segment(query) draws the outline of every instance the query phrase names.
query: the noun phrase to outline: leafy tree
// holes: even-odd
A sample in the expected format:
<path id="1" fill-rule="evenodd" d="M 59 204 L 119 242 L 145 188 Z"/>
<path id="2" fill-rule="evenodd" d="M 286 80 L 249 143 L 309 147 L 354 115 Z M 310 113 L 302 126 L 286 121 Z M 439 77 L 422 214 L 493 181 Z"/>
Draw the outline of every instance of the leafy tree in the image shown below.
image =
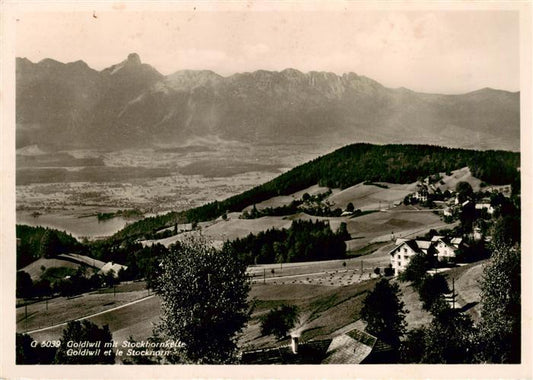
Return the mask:
<path id="1" fill-rule="evenodd" d="M 491 230 L 493 243 L 497 245 L 507 245 L 511 246 L 518 242 L 520 242 L 521 226 L 519 214 L 515 215 L 512 215 L 500 217 L 496 219 L 493 225 Z"/>
<path id="2" fill-rule="evenodd" d="M 297 306 L 281 305 L 280 307 L 273 309 L 261 319 L 261 333 L 264 335 L 275 335 L 279 339 L 283 339 L 296 324 L 299 318 L 299 312 Z"/>
<path id="3" fill-rule="evenodd" d="M 71 321 L 63 331 L 61 339 L 61 345 L 57 352 L 55 359 L 55 363 L 62 364 L 114 364 L 115 360 L 115 354 L 109 355 L 104 355 L 104 350 L 102 349 L 106 343 L 112 343 L 112 336 L 107 324 L 101 328 L 97 325 L 89 321 L 85 320 L 83 321 Z M 93 342 L 91 343 L 101 342 L 99 355 L 89 355 L 85 356 L 79 355 L 67 355 L 67 341 L 78 342 Z"/>
<path id="4" fill-rule="evenodd" d="M 58 253 L 60 249 L 60 243 L 58 237 L 54 232 L 48 228 L 42 236 L 40 244 L 39 253 L 40 257 L 51 257 Z"/>
<path id="5" fill-rule="evenodd" d="M 426 254 L 422 253 L 418 253 L 411 258 L 408 265 L 402 273 L 400 273 L 399 278 L 402 281 L 407 281 L 412 282 L 414 287 L 417 289 L 422 281 L 426 275 L 426 273 L 431 267 L 430 260 Z"/>
<path id="6" fill-rule="evenodd" d="M 398 284 L 392 283 L 385 279 L 381 279 L 376 285 L 373 291 L 368 294 L 364 301 L 361 311 L 361 318 L 367 322 L 367 331 L 395 347 L 399 347 L 401 337 L 405 332 L 406 327 L 405 316 L 407 312 L 404 308 L 404 303 L 399 300 L 399 296 L 400 292 Z"/>
<path id="7" fill-rule="evenodd" d="M 115 271 L 112 269 L 111 269 L 105 273 L 104 276 L 104 281 L 107 287 L 113 287 L 118 281 Z"/>
<path id="8" fill-rule="evenodd" d="M 457 183 L 456 188 L 457 196 L 460 203 L 462 203 L 473 196 L 473 189 L 471 185 L 467 182 L 462 181 Z"/>
<path id="9" fill-rule="evenodd" d="M 250 287 L 246 274 L 246 266 L 232 250 L 226 248 L 221 251 L 214 249 L 203 238 L 192 238 L 172 246 L 168 253 L 162 258 L 162 271 L 156 282 L 155 290 L 162 298 L 162 322 L 159 327 L 161 333 L 182 343 L 182 353 L 185 361 L 193 363 L 229 363 L 235 361 L 237 350 L 237 335 L 243 328 L 249 317 L 247 298 Z"/>
<path id="10" fill-rule="evenodd" d="M 425 327 L 414 329 L 407 332 L 406 337 L 402 342 L 400 348 L 400 363 L 421 363 L 424 355 L 425 349 L 425 337 L 427 332 Z"/>
<path id="11" fill-rule="evenodd" d="M 353 203 L 351 202 L 350 202 L 347 204 L 346 211 L 351 212 L 353 212 L 355 208 L 354 207 Z"/>
<path id="12" fill-rule="evenodd" d="M 338 229 L 337 234 L 342 240 L 347 241 L 345 240 L 350 240 L 351 236 L 348 231 L 347 229 L 347 225 L 345 222 L 341 222 Z"/>
<path id="13" fill-rule="evenodd" d="M 459 218 L 461 225 L 461 232 L 464 234 L 470 233 L 472 231 L 474 222 L 476 217 L 476 211 L 474 202 L 469 202 L 468 204 L 462 207 L 460 211 Z"/>
<path id="14" fill-rule="evenodd" d="M 481 300 L 482 304 L 480 330 L 480 360 L 496 363 L 519 363 L 521 356 L 521 292 L 520 249 L 499 245 L 494 250 L 490 264 L 485 267 L 481 284 Z"/>
<path id="15" fill-rule="evenodd" d="M 389 264 L 388 266 L 384 268 L 384 276 L 388 276 L 387 277 L 395 275 L 394 274 L 394 269 L 392 268 L 392 264 Z"/>
<path id="16" fill-rule="evenodd" d="M 21 243 L 17 245 L 17 268 L 20 269 L 41 257 L 46 256 L 52 256 L 61 253 L 78 251 L 84 247 L 80 244 L 76 239 L 64 232 L 42 227 L 33 227 L 25 225 L 16 225 L 16 234 Z"/>
<path id="17" fill-rule="evenodd" d="M 38 297 L 43 297 L 48 296 L 52 294 L 52 290 L 51 285 L 49 280 L 45 279 L 40 279 L 34 283 L 33 290 L 33 295 L 37 296 Z"/>
<path id="18" fill-rule="evenodd" d="M 404 363 L 452 364 L 467 363 L 475 362 L 476 336 L 477 332 L 470 317 L 451 309 L 443 298 L 438 298 L 433 304 L 431 311 L 434 317 L 430 325 L 407 332 L 406 338 L 402 341 L 400 349 L 400 360 Z"/>
<path id="19" fill-rule="evenodd" d="M 467 262 L 472 262 L 488 258 L 491 252 L 486 248 L 484 240 L 480 240 L 478 241 L 469 241 L 468 244 L 461 247 L 456 251 L 456 261 L 464 263 Z"/>
<path id="20" fill-rule="evenodd" d="M 420 298 L 423 303 L 423 308 L 429 311 L 432 307 L 436 300 L 443 296 L 443 294 L 449 292 L 449 288 L 446 280 L 443 275 L 437 274 L 429 275 L 424 277 L 419 286 L 418 290 Z"/>
<path id="21" fill-rule="evenodd" d="M 30 297 L 33 293 L 33 282 L 30 276 L 27 272 L 23 271 L 17 271 L 16 282 L 16 296 L 19 297 L 26 298 Z"/>
<path id="22" fill-rule="evenodd" d="M 39 358 L 37 353 L 35 349 L 30 344 L 34 341 L 29 335 L 25 334 L 21 334 L 17 333 L 16 336 L 16 364 L 35 364 L 39 363 Z"/>
<path id="23" fill-rule="evenodd" d="M 422 363 L 441 364 L 448 364 L 471 363 L 474 358 L 474 341 L 476 333 L 471 318 L 467 315 L 452 310 L 448 307 L 441 307 L 439 312 L 425 331 L 424 348 L 424 353 L 421 360 Z"/>

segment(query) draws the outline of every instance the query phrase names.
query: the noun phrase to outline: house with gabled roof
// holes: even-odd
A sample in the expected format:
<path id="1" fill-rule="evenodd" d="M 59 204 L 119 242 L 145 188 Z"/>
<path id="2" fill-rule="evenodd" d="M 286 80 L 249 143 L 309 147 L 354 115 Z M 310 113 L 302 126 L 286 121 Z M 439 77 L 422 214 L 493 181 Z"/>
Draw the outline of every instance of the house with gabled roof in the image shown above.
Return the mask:
<path id="1" fill-rule="evenodd" d="M 449 239 L 445 237 L 440 236 L 436 236 L 432 238 L 432 244 L 435 249 L 435 256 L 439 262 L 448 261 L 455 259 L 457 250 L 462 239 L 463 238 L 459 238 L 458 244 L 454 244 L 450 241 L 455 240 L 457 242 L 456 238 L 452 239 Z"/>
<path id="2" fill-rule="evenodd" d="M 276 347 L 243 352 L 239 363 L 246 364 L 339 364 L 390 363 L 393 350 L 391 346 L 363 330 L 354 328 L 343 333 L 323 339 L 300 342 L 298 337 L 291 337 L 291 343 Z"/>
<path id="3" fill-rule="evenodd" d="M 396 242 L 396 246 L 388 253 L 391 257 L 391 264 L 395 275 L 397 275 L 406 269 L 412 257 L 418 254 L 422 254 L 437 258 L 437 260 L 441 262 L 454 260 L 458 250 L 463 243 L 463 238 L 450 238 L 442 236 L 433 236 L 430 241 L 424 240 L 413 240 L 398 239 Z"/>
<path id="4" fill-rule="evenodd" d="M 106 275 L 111 272 L 112 272 L 114 277 L 117 278 L 120 270 L 126 270 L 127 268 L 128 267 L 117 263 L 109 262 L 108 262 L 100 269 L 99 273 L 102 274 Z"/>
<path id="5" fill-rule="evenodd" d="M 391 264 L 395 275 L 397 275 L 401 272 L 405 270 L 410 261 L 413 256 L 420 253 L 425 253 L 422 249 L 418 244 L 416 240 L 406 240 L 402 239 L 397 241 L 395 248 L 388 253 L 391 257 Z M 427 254 L 427 248 L 426 251 Z"/>

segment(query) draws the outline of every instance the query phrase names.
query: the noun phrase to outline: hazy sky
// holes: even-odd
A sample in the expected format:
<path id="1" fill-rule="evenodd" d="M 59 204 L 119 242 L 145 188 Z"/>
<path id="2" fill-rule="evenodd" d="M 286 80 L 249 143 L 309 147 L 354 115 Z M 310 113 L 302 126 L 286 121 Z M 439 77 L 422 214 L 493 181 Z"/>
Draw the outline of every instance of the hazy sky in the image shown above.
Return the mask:
<path id="1" fill-rule="evenodd" d="M 331 71 L 337 73 L 352 72 L 370 77 L 389 87 L 406 87 L 417 91 L 447 93 L 461 93 L 489 87 L 513 91 L 519 90 L 519 14 L 513 11 L 473 11 L 393 12 L 356 10 L 317 12 L 266 11 L 262 12 L 207 12 L 200 10 L 173 12 L 146 12 L 118 11 L 94 12 L 89 10 L 85 12 L 24 13 L 17 15 L 17 56 L 26 57 L 35 62 L 47 57 L 64 62 L 83 60 L 92 67 L 99 70 L 121 61 L 131 52 L 138 52 L 142 61 L 151 65 L 165 75 L 184 69 L 209 69 L 223 75 L 260 69 L 281 70 L 290 67 L 303 71 Z"/>

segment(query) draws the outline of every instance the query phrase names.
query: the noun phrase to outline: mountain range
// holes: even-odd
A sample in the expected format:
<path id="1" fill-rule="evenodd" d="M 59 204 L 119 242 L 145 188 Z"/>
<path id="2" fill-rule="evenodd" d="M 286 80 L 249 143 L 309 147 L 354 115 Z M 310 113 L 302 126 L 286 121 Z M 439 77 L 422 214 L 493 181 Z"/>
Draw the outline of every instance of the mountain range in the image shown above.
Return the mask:
<path id="1" fill-rule="evenodd" d="M 418 93 L 404 88 L 388 88 L 369 78 L 352 73 L 340 75 L 327 72 L 301 72 L 292 68 L 278 72 L 260 70 L 223 77 L 211 71 L 184 70 L 165 76 L 149 65 L 142 63 L 138 54 L 132 53 L 122 62 L 100 71 L 92 69 L 83 60 L 64 64 L 48 58 L 34 64 L 26 58 L 16 58 L 16 124 L 17 148 L 32 145 L 58 150 L 78 148 L 94 148 L 117 149 L 155 146 L 184 145 L 196 138 L 237 141 L 254 144 L 277 143 L 307 143 L 321 141 L 348 143 L 359 141 L 378 143 L 420 143 L 463 148 L 520 150 L 520 93 L 497 90 L 487 88 L 461 95 L 449 95 Z"/>

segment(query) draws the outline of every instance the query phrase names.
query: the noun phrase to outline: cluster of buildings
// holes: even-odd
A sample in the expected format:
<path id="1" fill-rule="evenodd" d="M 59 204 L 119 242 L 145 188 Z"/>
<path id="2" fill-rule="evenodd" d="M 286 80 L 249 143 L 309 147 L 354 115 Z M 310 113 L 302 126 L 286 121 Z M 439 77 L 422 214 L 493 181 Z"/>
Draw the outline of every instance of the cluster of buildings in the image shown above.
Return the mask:
<path id="1" fill-rule="evenodd" d="M 404 239 L 397 239 L 395 248 L 389 252 L 391 259 L 391 264 L 394 271 L 394 276 L 405 270 L 413 256 L 420 254 L 427 255 L 435 259 L 439 262 L 452 262 L 456 259 L 457 252 L 463 245 L 463 239 L 458 237 L 433 236 L 432 240 Z"/>

